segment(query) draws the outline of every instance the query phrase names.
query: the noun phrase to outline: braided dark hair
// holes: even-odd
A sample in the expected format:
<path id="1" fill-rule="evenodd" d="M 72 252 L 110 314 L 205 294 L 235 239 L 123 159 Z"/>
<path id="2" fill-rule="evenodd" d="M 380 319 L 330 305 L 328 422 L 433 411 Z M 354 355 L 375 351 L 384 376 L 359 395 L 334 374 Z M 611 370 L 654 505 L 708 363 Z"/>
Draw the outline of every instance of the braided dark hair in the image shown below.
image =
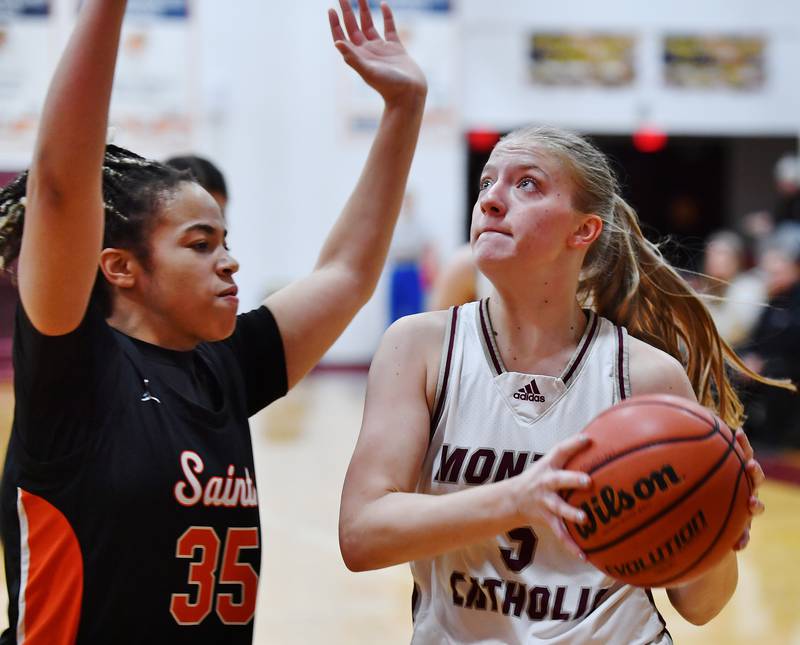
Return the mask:
<path id="1" fill-rule="evenodd" d="M 102 170 L 102 187 L 105 217 L 103 248 L 122 248 L 130 250 L 146 267 L 149 259 L 149 236 L 158 220 L 158 212 L 163 199 L 174 192 L 180 183 L 195 181 L 189 173 L 143 157 L 117 146 L 107 145 Z M 0 191 L 0 270 L 13 274 L 12 266 L 19 254 L 23 232 L 28 171 L 25 171 Z M 92 296 L 93 303 L 101 307 L 104 316 L 111 316 L 111 300 L 109 287 L 99 269 Z"/>

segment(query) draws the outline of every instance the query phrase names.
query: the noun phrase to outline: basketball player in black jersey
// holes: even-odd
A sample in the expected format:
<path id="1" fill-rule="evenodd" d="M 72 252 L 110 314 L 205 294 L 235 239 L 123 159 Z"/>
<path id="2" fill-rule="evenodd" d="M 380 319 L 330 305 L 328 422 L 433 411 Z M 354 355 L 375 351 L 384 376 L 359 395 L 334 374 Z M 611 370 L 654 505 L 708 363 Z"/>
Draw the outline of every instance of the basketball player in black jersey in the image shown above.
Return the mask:
<path id="1" fill-rule="evenodd" d="M 335 45 L 345 59 L 385 100 L 384 112 L 364 171 L 309 276 L 270 296 L 261 308 L 237 317 L 236 263 L 225 243 L 225 221 L 214 199 L 185 173 L 104 143 L 115 62 L 125 0 L 84 0 L 78 23 L 54 77 L 46 100 L 31 168 L 0 193 L 0 258 L 6 267 L 16 260 L 20 301 L 15 324 L 14 354 L 16 410 L 2 486 L 2 521 L 11 626 L 0 639 L 1 643 L 171 643 L 251 643 L 262 539 L 248 417 L 287 391 L 312 368 L 373 292 L 401 204 L 421 121 L 426 91 L 425 79 L 398 39 L 391 12 L 383 5 L 384 37 L 374 28 L 366 1 L 360 1 L 360 24 L 347 1 L 342 0 L 343 27 L 335 11 L 329 15 Z"/>

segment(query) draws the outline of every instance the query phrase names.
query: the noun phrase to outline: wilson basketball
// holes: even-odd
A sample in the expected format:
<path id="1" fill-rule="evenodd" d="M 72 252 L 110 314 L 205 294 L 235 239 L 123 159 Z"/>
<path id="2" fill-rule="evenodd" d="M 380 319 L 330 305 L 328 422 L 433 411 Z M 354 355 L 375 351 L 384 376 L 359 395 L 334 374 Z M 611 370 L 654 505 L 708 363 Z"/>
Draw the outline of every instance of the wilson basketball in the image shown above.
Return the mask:
<path id="1" fill-rule="evenodd" d="M 752 486 L 745 471 L 745 459 L 732 431 L 716 416 L 698 404 L 682 398 L 666 395 L 648 395 L 631 398 L 601 413 L 584 430 L 593 440 L 591 446 L 570 460 L 564 468 L 584 471 L 592 477 L 593 487 L 585 491 L 573 490 L 563 493 L 566 500 L 586 513 L 588 520 L 582 525 L 567 522 L 569 533 L 593 565 L 623 582 L 644 587 L 670 586 L 692 579 L 718 563 L 732 548 L 743 532 L 749 519 L 748 503 Z"/>

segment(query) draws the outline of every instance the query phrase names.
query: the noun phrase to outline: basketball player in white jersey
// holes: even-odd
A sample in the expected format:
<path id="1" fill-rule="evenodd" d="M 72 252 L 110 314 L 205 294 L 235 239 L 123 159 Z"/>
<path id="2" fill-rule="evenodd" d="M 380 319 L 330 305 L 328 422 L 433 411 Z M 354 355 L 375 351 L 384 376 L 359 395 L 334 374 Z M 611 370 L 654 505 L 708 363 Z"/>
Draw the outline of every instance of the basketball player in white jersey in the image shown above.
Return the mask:
<path id="1" fill-rule="evenodd" d="M 733 427 L 741 426 L 742 407 L 725 374 L 725 364 L 748 370 L 718 335 L 708 314 L 691 290 L 641 234 L 635 212 L 618 196 L 618 186 L 603 154 L 577 135 L 548 128 L 528 128 L 510 134 L 497 145 L 485 168 L 473 213 L 471 243 L 477 267 L 493 282 L 490 298 L 445 311 L 431 312 L 399 320 L 387 332 L 372 365 L 362 429 L 344 486 L 340 520 L 340 546 L 348 568 L 359 571 L 410 561 L 414 578 L 414 643 L 671 643 L 671 639 L 648 590 L 621 584 L 589 564 L 566 532 L 563 521 L 583 522 L 583 512 L 563 502 L 558 490 L 589 487 L 588 475 L 561 469 L 568 458 L 588 445 L 580 430 L 601 411 L 632 394 L 668 393 L 702 401 Z M 700 625 L 720 612 L 737 585 L 737 555 L 732 551 L 719 566 L 684 586 L 667 590 L 671 602 L 687 620 Z M 764 477 L 742 432 L 736 435 L 748 455 L 747 472 L 756 488 Z M 764 507 L 755 495 L 748 500 L 752 515 Z M 735 548 L 743 548 L 750 537 L 746 531 Z"/>

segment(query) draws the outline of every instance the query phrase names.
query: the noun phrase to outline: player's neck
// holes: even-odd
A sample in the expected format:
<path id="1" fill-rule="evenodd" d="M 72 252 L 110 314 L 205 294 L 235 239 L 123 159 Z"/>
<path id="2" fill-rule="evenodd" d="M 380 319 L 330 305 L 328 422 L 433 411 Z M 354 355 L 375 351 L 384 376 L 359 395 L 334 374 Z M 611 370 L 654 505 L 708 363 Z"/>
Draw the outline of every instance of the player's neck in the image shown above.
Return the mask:
<path id="1" fill-rule="evenodd" d="M 200 341 L 190 337 L 174 328 L 172 321 L 166 319 L 150 309 L 133 306 L 119 298 L 113 308 L 112 314 L 107 320 L 108 324 L 115 329 L 133 338 L 167 349 L 182 351 L 188 351 L 194 349 Z"/>
<path id="2" fill-rule="evenodd" d="M 528 298 L 521 298 L 515 295 L 495 293 L 489 304 L 489 309 L 498 347 L 506 368 L 511 371 L 551 375 L 559 375 L 571 356 L 585 330 L 587 318 L 577 303 L 574 289 L 564 294 L 549 293 L 547 298 L 540 293 Z"/>

